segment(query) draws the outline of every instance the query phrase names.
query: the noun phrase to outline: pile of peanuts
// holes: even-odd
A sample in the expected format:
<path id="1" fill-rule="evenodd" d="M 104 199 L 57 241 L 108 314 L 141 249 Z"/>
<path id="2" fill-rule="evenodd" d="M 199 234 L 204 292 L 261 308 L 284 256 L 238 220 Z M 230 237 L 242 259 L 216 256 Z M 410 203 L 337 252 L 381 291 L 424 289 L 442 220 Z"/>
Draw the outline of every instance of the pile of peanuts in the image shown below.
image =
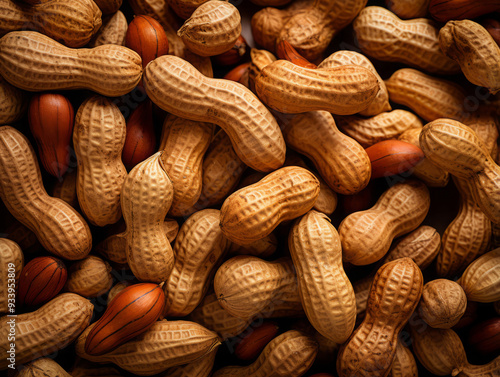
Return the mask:
<path id="1" fill-rule="evenodd" d="M 325 377 L 500 376 L 500 96 L 500 43 L 499 0 L 254 0 L 250 2 L 211 0 L 0 0 L 0 372 L 15 376 Z"/>

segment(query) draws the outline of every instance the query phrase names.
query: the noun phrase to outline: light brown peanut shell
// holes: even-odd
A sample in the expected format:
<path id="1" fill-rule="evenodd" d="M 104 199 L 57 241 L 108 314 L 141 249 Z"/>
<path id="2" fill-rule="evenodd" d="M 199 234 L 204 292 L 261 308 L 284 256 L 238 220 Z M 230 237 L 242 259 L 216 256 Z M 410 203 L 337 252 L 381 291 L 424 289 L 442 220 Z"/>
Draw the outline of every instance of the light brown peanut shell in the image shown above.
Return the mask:
<path id="1" fill-rule="evenodd" d="M 20 276 L 24 265 L 24 255 L 21 249 L 17 243 L 7 238 L 0 238 L 0 313 L 9 313 L 13 314 L 15 311 L 15 300 L 11 300 L 16 296 L 11 294 L 15 291 L 15 287 Z M 12 286 L 12 275 L 16 283 Z M 13 288 L 14 290 L 10 292 L 8 288 Z"/>
<path id="2" fill-rule="evenodd" d="M 279 127 L 271 114 L 252 92 L 240 84 L 222 79 L 212 79 L 202 75 L 190 64 L 182 59 L 169 55 L 164 55 L 151 62 L 146 68 L 144 78 L 144 86 L 148 95 L 154 103 L 164 110 L 183 118 L 199 121 L 214 123 L 220 126 L 228 135 L 238 156 L 249 166 L 260 171 L 268 171 L 275 170 L 283 164 L 285 157 L 285 144 Z"/>
<path id="3" fill-rule="evenodd" d="M 422 295 L 421 300 L 417 309 L 420 316 L 426 323 L 435 328 L 451 328 L 458 322 L 465 312 L 467 304 L 467 298 L 461 286 L 453 281 L 445 279 L 435 279 L 425 284 Z"/>
<path id="4" fill-rule="evenodd" d="M 313 111 L 294 116 L 284 115 L 276 116 L 282 128 L 286 143 L 295 150 L 311 159 L 321 176 L 333 191 L 343 194 L 354 194 L 360 191 L 368 185 L 371 174 L 371 163 L 366 152 L 358 142 L 338 130 L 332 115 L 325 111 Z"/>
<path id="5" fill-rule="evenodd" d="M 77 194 L 80 207 L 87 218 L 94 225 L 103 226 L 115 223 L 121 218 L 122 214 L 120 203 L 120 195 L 127 173 L 121 157 L 126 135 L 126 122 L 117 105 L 105 97 L 96 95 L 89 98 L 83 102 L 76 113 L 73 134 L 73 143 L 78 164 L 77 175 Z"/>
<path id="6" fill-rule="evenodd" d="M 64 348 L 76 339 L 81 332 L 89 325 L 93 311 L 93 306 L 90 301 L 74 293 L 62 293 L 34 312 L 20 314 L 15 318 L 16 340 L 16 364 L 20 365 L 39 357 L 48 355 Z M 0 349 L 5 356 L 10 348 L 10 343 L 8 335 L 10 329 L 9 318 L 5 316 L 0 319 Z M 4 357 L 0 362 L 0 370 L 6 370 L 10 362 Z"/>
<path id="7" fill-rule="evenodd" d="M 459 65 L 443 53 L 439 47 L 438 35 L 439 31 L 434 22 L 428 19 L 421 18 L 404 21 L 400 19 L 392 12 L 382 7 L 370 6 L 363 9 L 355 20 L 353 26 L 360 49 L 366 54 L 378 60 L 403 63 L 413 67 L 437 74 L 451 74 L 458 73 L 460 69 Z"/>
<path id="8" fill-rule="evenodd" d="M 340 50 L 335 52 L 322 61 L 318 66 L 318 68 L 331 68 L 336 66 L 351 65 L 356 65 L 364 67 L 373 72 L 377 78 L 379 85 L 379 90 L 376 96 L 366 109 L 361 111 L 359 115 L 368 116 L 374 116 L 384 112 L 388 112 L 392 109 L 389 100 L 389 95 L 384 82 L 369 59 L 360 53 L 348 50 Z"/>
<path id="9" fill-rule="evenodd" d="M 215 350 L 187 364 L 171 368 L 167 370 L 164 374 L 160 374 L 160 377 L 208 377 L 211 375 L 214 365 L 217 350 Z"/>
<path id="10" fill-rule="evenodd" d="M 353 213 L 344 218 L 339 227 L 339 233 L 341 240 L 344 260 L 357 265 L 364 265 L 373 263 L 380 259 L 387 253 L 394 238 L 405 234 L 417 228 L 425 218 L 430 207 L 430 195 L 428 189 L 422 182 L 414 180 L 407 180 L 406 182 L 398 183 L 385 191 L 374 206 L 367 210 Z"/>
<path id="11" fill-rule="evenodd" d="M 26 109 L 28 103 L 28 99 L 24 92 L 15 87 L 10 84 L 4 79 L 0 76 L 0 125 L 3 125 L 17 121 L 18 119 L 22 117 Z"/>
<path id="12" fill-rule="evenodd" d="M 73 377 L 69 374 L 55 361 L 52 358 L 42 357 L 19 367 L 18 373 L 15 374 L 15 377 L 44 377 L 48 376 L 55 377 Z"/>
<path id="13" fill-rule="evenodd" d="M 128 24 L 125 16 L 122 11 L 118 11 L 113 14 L 103 18 L 103 23 L 101 27 L 91 40 L 88 45 L 88 47 L 96 47 L 102 45 L 108 44 L 125 45 L 125 41 L 126 35 L 128 28 Z"/>
<path id="14" fill-rule="evenodd" d="M 173 321 L 161 320 L 154 323 L 146 332 L 127 342 L 110 352 L 100 356 L 93 356 L 85 353 L 84 346 L 88 334 L 94 325 L 89 326 L 80 336 L 76 343 L 76 351 L 77 355 L 93 362 L 111 362 L 132 373 L 143 376 L 154 375 L 172 367 L 189 363 L 211 352 L 221 344 L 217 334 L 194 322 L 188 321 Z"/>
<path id="15" fill-rule="evenodd" d="M 236 191 L 225 200 L 221 207 L 220 226 L 224 235 L 231 241 L 242 245 L 254 242 L 270 234 L 283 221 L 290 220 L 302 215 L 312 208 L 319 194 L 319 182 L 313 174 L 304 168 L 292 166 L 282 168 L 270 173 L 256 183 Z"/>
<path id="16" fill-rule="evenodd" d="M 128 175 L 122 188 L 121 197 L 121 203 L 123 215 L 127 227 L 126 234 L 127 244 L 126 249 L 127 261 L 134 275 L 138 280 L 159 283 L 167 279 L 173 267 L 174 259 L 173 251 L 162 225 L 173 200 L 173 184 L 161 164 L 161 156 L 162 152 L 158 152 L 144 161 L 136 165 Z"/>
<path id="17" fill-rule="evenodd" d="M 388 377 L 418 377 L 418 368 L 414 357 L 411 350 L 402 344 L 401 340 L 398 339 L 398 343 L 396 347 L 396 353 L 392 367 Z"/>
<path id="18" fill-rule="evenodd" d="M 385 0 L 386 4 L 389 9 L 399 17 L 403 19 L 407 19 L 422 18 L 427 16 L 428 12 L 429 4 L 431 0 Z"/>
<path id="19" fill-rule="evenodd" d="M 422 122 L 414 113 L 404 110 L 398 109 L 388 112 L 384 112 L 369 118 L 354 115 L 350 116 L 336 116 L 335 120 L 338 126 L 343 132 L 357 141 L 362 147 L 366 148 L 378 142 L 391 139 L 396 138 L 408 129 L 421 129 L 423 126 Z"/>
<path id="20" fill-rule="evenodd" d="M 377 78 L 369 69 L 354 65 L 312 69 L 299 66 L 287 60 L 277 60 L 263 67 L 259 74 L 255 79 L 255 89 L 258 96 L 266 105 L 277 111 L 294 114 L 317 110 L 323 110 L 340 115 L 350 115 L 366 109 L 378 93 L 379 89 Z"/>
<path id="21" fill-rule="evenodd" d="M 65 290 L 76 293 L 88 298 L 96 297 L 101 295 L 108 291 L 112 287 L 113 279 L 111 272 L 112 268 L 107 262 L 96 256 L 88 256 L 88 257 L 71 265 L 68 270 L 68 278 L 65 286 Z"/>
<path id="22" fill-rule="evenodd" d="M 385 80 L 386 86 L 389 92 L 390 100 L 396 103 L 407 106 L 415 112 L 420 117 L 429 122 L 439 118 L 448 118 L 459 120 L 467 118 L 471 111 L 468 106 L 466 99 L 466 93 L 464 89 L 456 83 L 443 79 L 430 76 L 415 69 L 407 68 L 403 68 L 394 72 L 389 79 Z"/>
<path id="23" fill-rule="evenodd" d="M 241 34 L 241 17 L 237 8 L 229 2 L 223 2 L 215 0 L 210 0 L 200 5 L 184 23 L 177 33 L 181 37 L 187 48 L 196 54 L 202 56 L 211 56 L 221 54 L 231 49 L 238 38 Z"/>
<path id="24" fill-rule="evenodd" d="M 447 22 L 445 26 L 439 31 L 439 44 L 442 51 L 449 57 L 455 60 L 460 66 L 467 79 L 472 83 L 489 89 L 490 93 L 495 94 L 500 90 L 500 67 L 498 63 L 500 59 L 500 48 L 487 30 L 478 23 L 471 20 L 454 20 Z"/>
<path id="25" fill-rule="evenodd" d="M 142 77 L 142 64 L 140 56 L 133 51 L 123 46 L 111 45 L 104 45 L 89 49 L 71 49 L 40 33 L 29 31 L 10 32 L 0 39 L 0 73 L 5 79 L 18 88 L 30 91 L 66 90 L 71 89 L 89 89 L 105 96 L 114 97 L 126 94 L 136 87 Z"/>
<path id="26" fill-rule="evenodd" d="M 208 0 L 166 0 L 166 2 L 179 17 L 185 19 L 189 18 L 192 14 L 199 6 Z"/>
<path id="27" fill-rule="evenodd" d="M 79 213 L 62 200 L 48 196 L 43 185 L 41 174 L 36 155 L 27 138 L 17 130 L 9 126 L 2 126 L 0 130 L 0 196 L 10 213 L 20 222 L 36 234 L 37 238 L 46 250 L 64 259 L 75 260 L 84 258 L 90 251 L 92 244 L 92 236 L 88 225 Z"/>

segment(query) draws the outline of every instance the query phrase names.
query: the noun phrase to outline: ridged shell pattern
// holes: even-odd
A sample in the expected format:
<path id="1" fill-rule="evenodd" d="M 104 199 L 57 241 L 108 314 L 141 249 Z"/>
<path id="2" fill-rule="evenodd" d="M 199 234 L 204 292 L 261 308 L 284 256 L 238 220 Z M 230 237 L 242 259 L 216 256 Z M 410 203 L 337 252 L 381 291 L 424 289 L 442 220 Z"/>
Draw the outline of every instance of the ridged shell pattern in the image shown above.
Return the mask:
<path id="1" fill-rule="evenodd" d="M 17 375 L 16 373 L 16 377 L 36 377 L 40 376 L 67 377 L 72 377 L 72 375 L 68 374 L 56 361 L 48 357 L 43 357 L 35 360 L 20 367 Z"/>
<path id="2" fill-rule="evenodd" d="M 174 246 L 175 263 L 172 271 L 164 286 L 166 298 L 165 315 L 179 317 L 185 316 L 192 312 L 201 301 L 206 292 L 215 273 L 215 269 L 221 262 L 230 244 L 224 237 L 219 226 L 220 211 L 215 209 L 206 209 L 197 212 L 190 216 L 181 227 Z"/>
<path id="3" fill-rule="evenodd" d="M 293 219 L 304 214 L 312 208 L 319 194 L 319 182 L 312 173 L 302 167 L 293 166 L 282 168 L 270 173 L 255 184 L 245 187 L 231 194 L 224 202 L 221 209 L 220 225 L 225 236 L 233 242 L 240 244 L 248 244 L 263 238 L 272 232 L 281 222 Z"/>
<path id="4" fill-rule="evenodd" d="M 372 116 L 392 110 L 389 100 L 389 95 L 384 82 L 369 59 L 360 53 L 348 50 L 341 50 L 335 52 L 322 61 L 318 66 L 318 68 L 330 68 L 338 66 L 351 65 L 357 65 L 369 69 L 377 78 L 380 88 L 376 96 L 366 109 L 360 112 L 360 115 L 367 116 Z"/>
<path id="5" fill-rule="evenodd" d="M 288 244 L 297 275 L 298 285 L 303 308 L 310 322 L 319 333 L 336 343 L 343 343 L 348 339 L 354 328 L 356 317 L 356 302 L 353 287 L 343 269 L 342 262 L 342 250 L 339 236 L 336 230 L 326 215 L 312 210 L 295 223 L 290 232 Z"/>
<path id="6" fill-rule="evenodd" d="M 86 329 L 80 336 L 76 343 L 76 351 L 77 355 L 90 361 L 102 363 L 111 362 L 129 372 L 143 376 L 147 376 L 162 372 L 171 367 L 189 363 L 211 352 L 221 344 L 217 334 L 194 322 L 181 320 L 177 321 L 160 320 L 156 322 L 143 334 L 123 344 L 109 353 L 99 356 L 92 356 L 85 353 L 84 346 L 87 337 L 94 324 Z"/>
<path id="7" fill-rule="evenodd" d="M 103 18 L 103 24 L 97 33 L 93 37 L 89 43 L 87 47 L 95 47 L 107 44 L 125 45 L 125 41 L 126 35 L 128 29 L 128 25 L 126 17 L 121 11 L 118 11 L 112 15 L 107 16 Z"/>
<path id="8" fill-rule="evenodd" d="M 368 299 L 365 319 L 339 351 L 337 359 L 337 371 L 340 377 L 355 376 L 387 376 L 392 364 L 396 351 L 397 338 L 400 331 L 410 318 L 420 299 L 423 288 L 423 277 L 420 268 L 409 258 L 402 258 L 386 264 L 379 268 L 373 281 Z"/>
<path id="9" fill-rule="evenodd" d="M 355 20 L 353 26 L 360 49 L 366 54 L 378 60 L 403 63 L 432 73 L 441 74 L 454 74 L 460 71 L 459 65 L 454 61 L 446 56 L 440 49 L 438 38 L 439 30 L 431 20 L 422 18 L 404 21 L 400 19 L 392 12 L 382 7 L 370 6 L 363 9 Z"/>
<path id="10" fill-rule="evenodd" d="M 24 135 L 10 126 L 2 126 L 0 130 L 0 196 L 10 213 L 19 221 L 36 234 L 39 241 L 46 250 L 64 259 L 76 260 L 84 258 L 90 251 L 92 244 L 92 237 L 89 227 L 81 215 L 65 202 L 60 199 L 50 197 L 45 190 L 35 152 Z"/>
<path id="11" fill-rule="evenodd" d="M 439 119 L 425 125 L 419 137 L 421 148 L 428 159 L 438 166 L 452 174 L 458 178 L 470 181 L 474 200 L 489 219 L 496 223 L 500 223 L 500 166 L 495 163 L 485 145 L 471 128 L 457 121 L 449 119 Z"/>
<path id="12" fill-rule="evenodd" d="M 8 290 L 9 286 L 9 280 L 13 278 L 9 276 L 9 272 L 13 270 L 10 264 L 14 264 L 15 278 L 16 283 L 17 283 L 24 265 L 24 255 L 21 249 L 17 243 L 7 238 L 0 238 L 0 313 L 10 313 L 12 306 L 9 306 L 9 294 Z"/>
<path id="13" fill-rule="evenodd" d="M 169 215 L 178 217 L 187 215 L 190 209 L 196 202 L 201 194 L 202 186 L 202 171 L 203 157 L 211 142 L 215 128 L 214 124 L 189 120 L 177 117 L 173 115 L 169 115 L 165 120 L 163 126 L 162 137 L 160 145 L 162 165 L 172 181 L 174 188 L 174 196 L 172 205 L 169 211 Z"/>
<path id="14" fill-rule="evenodd" d="M 23 364 L 39 357 L 48 355 L 65 347 L 75 340 L 89 324 L 93 313 L 93 304 L 88 300 L 74 293 L 62 293 L 34 312 L 19 314 L 16 318 L 16 363 Z M 11 319 L 6 316 L 0 318 L 0 351 L 6 356 L 10 346 L 8 335 L 10 326 L 7 322 Z M 4 358 L 0 362 L 0 370 L 6 370 L 9 363 L 8 359 Z"/>
<path id="15" fill-rule="evenodd" d="M 111 274 L 112 269 L 108 262 L 98 257 L 91 255 L 80 261 L 73 263 L 68 270 L 68 279 L 65 286 L 65 290 L 76 293 L 88 298 L 97 297 L 108 291 L 111 287 L 113 282 L 113 278 Z"/>
<path id="16" fill-rule="evenodd" d="M 421 129 L 423 126 L 422 121 L 412 112 L 400 109 L 398 109 L 388 112 L 384 112 L 369 118 L 359 116 L 355 115 L 351 116 L 338 116 L 334 118 L 341 131 L 353 138 L 365 148 L 366 148 L 378 142 L 396 138 L 405 131 L 409 129 Z"/>
<path id="17" fill-rule="evenodd" d="M 310 368 L 318 352 L 318 345 L 313 338 L 296 330 L 290 330 L 275 338 L 267 345 L 261 353 L 256 361 L 248 366 L 227 366 L 215 372 L 213 377 L 285 377 L 298 377 L 304 375 L 306 371 Z"/>
<path id="18" fill-rule="evenodd" d="M 25 95 L 22 91 L 8 83 L 7 81 L 0 76 L 0 125 L 2 125 L 17 121 L 24 113 L 25 110 L 28 103 L 28 101 Z"/>
<path id="19" fill-rule="evenodd" d="M 162 226 L 164 219 L 167 214 L 173 199 L 173 184 L 161 165 L 161 156 L 162 152 L 158 152 L 134 167 L 127 177 L 123 186 L 121 196 L 121 203 L 123 215 L 127 228 L 127 245 L 126 249 L 128 263 L 135 277 L 141 281 L 161 283 L 167 279 L 173 267 L 174 259 L 172 248 Z"/>
<path id="20" fill-rule="evenodd" d="M 371 174 L 371 164 L 367 153 L 357 141 L 338 130 L 332 115 L 325 111 L 314 111 L 292 116 L 284 116 L 278 117 L 286 143 L 291 148 L 311 159 L 321 176 L 333 191 L 343 194 L 354 194 L 360 191 L 368 185 Z"/>
<path id="21" fill-rule="evenodd" d="M 296 274 L 291 259 L 285 257 L 271 262 L 265 261 L 257 257 L 243 255 L 233 257 L 224 263 L 218 270 L 214 279 L 214 289 L 220 305 L 230 314 L 244 319 L 251 318 L 258 313 L 264 316 L 278 316 L 277 310 L 284 312 L 284 307 L 288 306 L 287 316 L 302 313 L 302 307 L 297 285 Z"/>
<path id="22" fill-rule="evenodd" d="M 260 171 L 270 171 L 278 168 L 283 164 L 285 157 L 285 144 L 279 127 L 272 115 L 253 93 L 242 85 L 228 80 L 208 78 L 204 76 L 185 60 L 171 55 L 166 55 L 153 60 L 146 68 L 144 78 L 144 86 L 148 95 L 152 101 L 162 109 L 180 117 L 193 120 L 214 123 L 220 126 L 228 135 L 238 156 L 249 166 Z"/>
<path id="23" fill-rule="evenodd" d="M 9 0 L 0 0 L 0 36 L 9 32 L 28 28 L 36 30 L 59 42 L 64 44 L 69 47 L 81 47 L 88 43 L 93 35 L 98 31 L 102 23 L 101 17 L 102 13 L 94 1 L 90 0 L 71 1 L 59 0 L 47 0 L 34 5 L 27 5 L 20 2 Z"/>
<path id="24" fill-rule="evenodd" d="M 369 69 L 353 65 L 314 69 L 301 67 L 287 60 L 277 60 L 262 68 L 261 72 L 255 79 L 255 87 L 257 95 L 267 106 L 284 113 L 300 113 L 317 110 L 324 110 L 339 115 L 350 115 L 366 109 L 376 96 L 379 90 L 378 78 Z"/>
<path id="25" fill-rule="evenodd" d="M 177 15 L 182 18 L 185 19 L 189 18 L 192 14 L 199 6 L 208 0 L 165 0 L 168 4 Z"/>
<path id="26" fill-rule="evenodd" d="M 121 160 L 121 156 L 126 134 L 126 122 L 117 105 L 106 98 L 101 96 L 92 96 L 83 102 L 77 111 L 73 133 L 73 143 L 78 164 L 77 175 L 77 192 L 80 208 L 91 223 L 100 226 L 116 223 L 121 217 L 120 194 L 127 172 L 125 167 Z"/>
<path id="27" fill-rule="evenodd" d="M 414 180 L 409 180 L 402 183 L 398 183 L 384 192 L 373 207 L 367 210 L 352 213 L 343 220 L 339 227 L 339 233 L 341 240 L 344 260 L 357 265 L 365 265 L 376 262 L 386 254 L 394 238 L 398 237 L 416 229 L 425 218 L 430 207 L 430 192 L 422 182 Z"/>
<path id="28" fill-rule="evenodd" d="M 159 377 L 194 377 L 192 376 L 201 377 L 210 377 L 214 366 L 217 350 L 214 350 L 190 363 L 172 368 L 168 370 L 163 374 Z"/>
<path id="29" fill-rule="evenodd" d="M 423 119 L 429 122 L 439 118 L 448 118 L 459 120 L 467 117 L 470 112 L 467 107 L 465 90 L 457 84 L 451 81 L 430 76 L 415 69 L 407 68 L 403 68 L 394 72 L 389 79 L 385 80 L 386 86 L 389 92 L 390 100 L 396 103 L 407 106 Z"/>
<path id="30" fill-rule="evenodd" d="M 0 39 L 0 74 L 13 85 L 21 89 L 32 91 L 65 90 L 70 89 L 89 89 L 105 96 L 113 97 L 123 95 L 131 91 L 140 81 L 142 74 L 142 62 L 140 56 L 132 50 L 123 46 L 111 45 L 105 45 L 89 49 L 71 49 L 40 33 L 28 31 L 19 31 L 9 33 Z"/>

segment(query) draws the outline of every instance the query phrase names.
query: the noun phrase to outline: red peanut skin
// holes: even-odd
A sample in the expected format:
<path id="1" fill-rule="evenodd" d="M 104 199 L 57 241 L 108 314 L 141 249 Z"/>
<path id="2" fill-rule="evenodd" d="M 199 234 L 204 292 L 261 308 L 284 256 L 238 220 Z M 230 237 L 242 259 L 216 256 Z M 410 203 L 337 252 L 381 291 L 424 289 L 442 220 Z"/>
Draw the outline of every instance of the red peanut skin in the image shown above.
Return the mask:
<path id="1" fill-rule="evenodd" d="M 261 352 L 270 341 L 277 335 L 279 329 L 275 322 L 265 322 L 243 338 L 238 344 L 235 349 L 235 356 L 241 360 L 252 360 L 258 357 Z"/>
<path id="2" fill-rule="evenodd" d="M 450 20 L 473 19 L 482 15 L 494 12 L 500 9 L 500 0 L 483 0 L 479 1 L 475 0 L 431 0 L 429 7 L 429 12 L 434 19 L 440 22 L 446 22 Z"/>
<path id="3" fill-rule="evenodd" d="M 20 275 L 17 297 L 18 306 L 35 306 L 46 303 L 56 296 L 65 285 L 67 278 L 67 270 L 63 261 L 57 258 L 49 256 L 35 258 L 25 265 Z"/>
<path id="4" fill-rule="evenodd" d="M 397 140 L 385 140 L 368 147 L 366 150 L 372 164 L 372 168 L 371 179 L 403 173 L 410 170 L 424 158 L 424 154 L 420 148 L 412 144 Z"/>
<path id="5" fill-rule="evenodd" d="M 126 128 L 126 137 L 122 153 L 122 160 L 127 169 L 130 170 L 136 165 L 152 155 L 152 154 L 156 152 L 156 137 L 153 120 L 153 112 L 152 103 L 149 99 L 145 99 L 132 113 L 127 121 Z"/>
<path id="6" fill-rule="evenodd" d="M 159 22 L 150 16 L 140 15 L 135 17 L 129 25 L 126 35 L 125 45 L 136 52 L 141 56 L 143 68 L 151 61 L 160 56 L 168 54 L 169 48 L 169 43 L 165 31 Z"/>
<path id="7" fill-rule="evenodd" d="M 470 331 L 468 340 L 470 345 L 478 352 L 484 354 L 500 354 L 500 317 L 496 317 L 485 321 L 473 326 Z"/>
<path id="8" fill-rule="evenodd" d="M 66 173 L 70 162 L 71 143 L 74 123 L 74 110 L 69 100 L 64 96 L 60 94 L 50 93 L 41 93 L 33 96 L 30 102 L 28 112 L 28 119 L 31 131 L 36 141 L 40 158 L 45 170 L 55 177 L 60 178 Z"/>

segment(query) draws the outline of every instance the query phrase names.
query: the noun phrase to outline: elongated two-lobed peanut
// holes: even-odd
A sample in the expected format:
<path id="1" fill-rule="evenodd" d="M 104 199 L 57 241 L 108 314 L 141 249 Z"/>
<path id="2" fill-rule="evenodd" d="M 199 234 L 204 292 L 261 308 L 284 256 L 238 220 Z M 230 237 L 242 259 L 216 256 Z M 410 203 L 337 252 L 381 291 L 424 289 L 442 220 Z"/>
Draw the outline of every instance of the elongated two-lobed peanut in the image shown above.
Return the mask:
<path id="1" fill-rule="evenodd" d="M 52 253 L 65 259 L 76 260 L 84 258 L 90 251 L 92 244 L 92 236 L 88 225 L 79 213 L 61 199 L 50 197 L 45 190 L 35 152 L 24 135 L 10 126 L 2 126 L 0 130 L 0 196 L 10 213 L 18 220 L 36 234 L 37 238 L 45 249 Z"/>
<path id="2" fill-rule="evenodd" d="M 29 31 L 18 31 L 8 33 L 0 39 L 0 74 L 9 82 L 18 88 L 30 91 L 38 91 L 80 89 L 89 89 L 105 96 L 111 97 L 124 95 L 132 90 L 140 81 L 142 74 L 141 58 L 137 53 L 123 46 L 113 45 L 105 45 L 89 49 L 71 49 L 40 33 Z"/>
<path id="3" fill-rule="evenodd" d="M 221 79 L 212 79 L 204 76 L 190 64 L 184 60 L 174 56 L 166 55 L 156 59 L 147 66 L 144 75 L 144 86 L 148 95 L 154 103 L 164 110 L 183 118 L 217 124 L 227 133 L 237 154 L 247 165 L 260 171 L 270 171 L 278 168 L 283 164 L 285 157 L 285 144 L 279 127 L 272 115 L 250 90 L 237 83 Z"/>

